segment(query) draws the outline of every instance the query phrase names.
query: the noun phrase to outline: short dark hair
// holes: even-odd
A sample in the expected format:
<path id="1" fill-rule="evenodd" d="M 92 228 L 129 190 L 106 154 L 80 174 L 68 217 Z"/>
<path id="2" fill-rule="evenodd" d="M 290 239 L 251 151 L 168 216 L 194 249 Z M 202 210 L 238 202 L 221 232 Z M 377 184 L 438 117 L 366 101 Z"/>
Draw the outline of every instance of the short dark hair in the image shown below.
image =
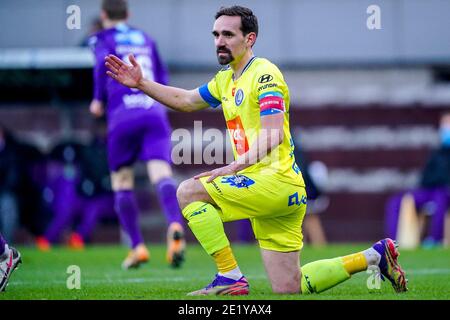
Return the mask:
<path id="1" fill-rule="evenodd" d="M 128 8 L 127 1 L 125 0 L 103 0 L 102 4 L 102 8 L 105 12 L 110 20 L 122 20 L 127 18 L 128 14 Z"/>
<path id="2" fill-rule="evenodd" d="M 239 6 L 233 6 L 229 7 L 221 7 L 215 16 L 216 21 L 220 16 L 226 15 L 227 16 L 241 16 L 241 31 L 243 32 L 244 36 L 252 32 L 258 35 L 258 23 L 257 18 L 250 9 L 245 7 Z"/>

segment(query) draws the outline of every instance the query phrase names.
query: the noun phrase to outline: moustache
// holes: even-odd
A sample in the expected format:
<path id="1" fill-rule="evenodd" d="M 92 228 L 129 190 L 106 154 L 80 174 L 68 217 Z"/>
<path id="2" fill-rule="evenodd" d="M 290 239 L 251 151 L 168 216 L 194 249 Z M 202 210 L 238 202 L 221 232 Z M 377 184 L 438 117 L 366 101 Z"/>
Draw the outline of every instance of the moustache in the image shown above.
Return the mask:
<path id="1" fill-rule="evenodd" d="M 217 54 L 220 53 L 226 53 L 231 54 L 231 51 L 229 50 L 225 47 L 221 47 L 217 48 L 216 52 Z"/>

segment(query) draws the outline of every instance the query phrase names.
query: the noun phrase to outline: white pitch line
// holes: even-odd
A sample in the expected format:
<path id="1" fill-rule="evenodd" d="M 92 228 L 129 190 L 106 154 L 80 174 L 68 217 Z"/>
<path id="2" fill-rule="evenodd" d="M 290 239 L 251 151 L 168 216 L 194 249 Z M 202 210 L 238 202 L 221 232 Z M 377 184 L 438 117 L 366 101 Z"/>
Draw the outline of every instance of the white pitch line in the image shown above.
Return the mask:
<path id="1" fill-rule="evenodd" d="M 188 282 L 192 281 L 192 277 L 188 276 L 182 277 L 160 277 L 154 278 L 150 277 L 146 278 L 127 278 L 123 279 L 117 278 L 115 279 L 111 276 L 107 276 L 106 279 L 86 279 L 81 276 L 81 282 L 85 284 L 109 284 L 132 283 L 150 283 L 173 282 Z M 13 285 L 32 285 L 37 283 L 35 281 L 31 281 L 15 280 Z M 66 280 L 52 280 L 44 282 L 46 284 L 66 284 Z M 205 282 L 205 283 L 212 280 L 212 277 L 201 276 L 203 277 L 195 277 L 195 279 L 201 280 Z M 266 279 L 266 275 L 251 275 L 250 278 L 255 279 Z"/>
<path id="2" fill-rule="evenodd" d="M 108 274 L 105 279 L 88 279 L 81 277 L 82 284 L 116 284 L 139 283 L 151 283 L 174 282 L 189 282 L 193 280 L 191 276 L 163 277 L 131 278 L 116 278 Z M 407 276 L 443 275 L 447 275 L 450 274 L 450 268 L 432 268 L 430 269 L 405 269 Z M 37 281 L 32 281 L 14 280 L 14 285 L 36 285 Z M 255 275 L 247 274 L 246 277 L 250 279 L 267 279 L 266 275 L 256 274 Z M 66 280 L 52 280 L 44 282 L 47 284 L 53 284 L 62 285 L 66 284 Z M 197 275 L 196 279 L 206 282 L 210 281 L 212 277 L 203 276 L 199 277 Z"/>

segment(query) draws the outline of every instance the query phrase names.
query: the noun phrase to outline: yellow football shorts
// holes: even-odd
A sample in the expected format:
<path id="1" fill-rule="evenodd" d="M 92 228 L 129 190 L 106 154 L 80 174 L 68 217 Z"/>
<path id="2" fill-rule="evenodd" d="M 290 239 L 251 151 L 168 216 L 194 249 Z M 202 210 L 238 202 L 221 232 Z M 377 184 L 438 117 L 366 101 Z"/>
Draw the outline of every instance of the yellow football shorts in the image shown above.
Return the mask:
<path id="1" fill-rule="evenodd" d="M 306 192 L 304 187 L 280 181 L 272 176 L 253 173 L 246 173 L 241 175 L 219 177 L 210 183 L 206 183 L 207 177 L 200 178 L 201 182 L 210 196 L 215 202 L 220 215 L 223 222 L 245 219 L 250 219 L 255 236 L 261 248 L 281 252 L 299 251 L 303 246 L 302 223 L 306 210 Z"/>

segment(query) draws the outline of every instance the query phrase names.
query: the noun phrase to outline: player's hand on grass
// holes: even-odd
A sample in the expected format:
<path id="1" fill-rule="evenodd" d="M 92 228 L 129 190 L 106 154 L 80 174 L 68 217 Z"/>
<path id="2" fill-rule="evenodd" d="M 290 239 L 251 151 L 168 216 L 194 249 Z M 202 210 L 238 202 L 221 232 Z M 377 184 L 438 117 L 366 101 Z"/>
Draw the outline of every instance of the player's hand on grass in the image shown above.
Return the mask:
<path id="1" fill-rule="evenodd" d="M 100 117 L 103 116 L 104 112 L 103 102 L 98 100 L 94 99 L 91 103 L 89 108 L 91 113 L 96 117 Z"/>
<path id="2" fill-rule="evenodd" d="M 236 163 L 234 162 L 224 167 L 219 168 L 199 174 L 195 176 L 194 175 L 194 179 L 200 179 L 198 178 L 209 176 L 208 180 L 207 178 L 207 183 L 211 182 L 216 178 L 221 176 L 232 175 L 236 174 L 238 170 L 237 171 Z"/>
<path id="3" fill-rule="evenodd" d="M 110 54 L 105 57 L 105 66 L 110 70 L 105 73 L 120 83 L 131 88 L 136 88 L 140 83 L 143 79 L 142 71 L 134 56 L 131 54 L 129 55 L 130 65 L 126 63 L 115 55 Z"/>

